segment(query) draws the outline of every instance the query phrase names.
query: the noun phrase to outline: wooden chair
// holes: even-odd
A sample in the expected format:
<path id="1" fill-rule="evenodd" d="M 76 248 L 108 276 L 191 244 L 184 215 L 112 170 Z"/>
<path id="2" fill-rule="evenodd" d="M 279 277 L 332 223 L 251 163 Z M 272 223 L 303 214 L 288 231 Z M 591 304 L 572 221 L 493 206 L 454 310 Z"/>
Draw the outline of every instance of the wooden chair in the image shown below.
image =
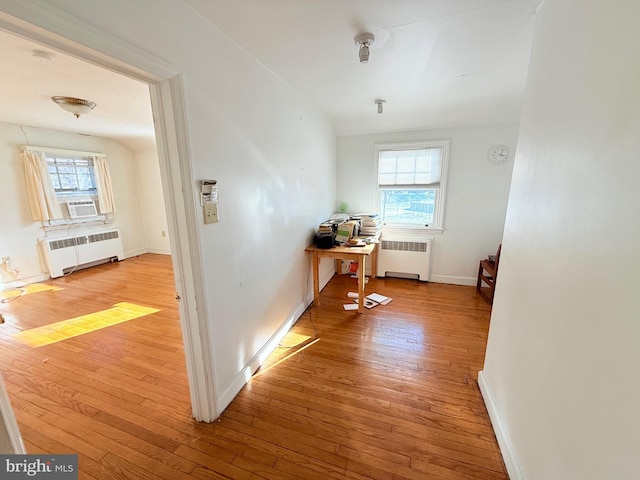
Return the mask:
<path id="1" fill-rule="evenodd" d="M 476 288 L 478 292 L 485 300 L 491 304 L 493 303 L 493 299 L 495 292 L 495 286 L 497 277 L 502 244 L 500 244 L 498 248 L 494 259 L 488 258 L 480 261 L 479 266 L 477 284 Z M 488 285 L 488 294 L 485 290 L 487 289 L 483 285 L 484 282 Z"/>

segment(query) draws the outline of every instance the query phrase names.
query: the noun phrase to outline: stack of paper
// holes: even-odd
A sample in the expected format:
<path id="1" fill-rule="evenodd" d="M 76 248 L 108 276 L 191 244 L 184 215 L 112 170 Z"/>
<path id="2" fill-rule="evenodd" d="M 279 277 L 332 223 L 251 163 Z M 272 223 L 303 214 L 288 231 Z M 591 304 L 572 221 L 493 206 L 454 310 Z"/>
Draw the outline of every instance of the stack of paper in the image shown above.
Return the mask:
<path id="1" fill-rule="evenodd" d="M 373 213 L 365 213 L 352 216 L 361 220 L 360 236 L 364 237 L 375 236 L 381 231 L 382 227 L 382 221 L 380 215 Z"/>
<path id="2" fill-rule="evenodd" d="M 364 307 L 370 309 L 375 307 L 379 305 L 386 305 L 392 301 L 392 299 L 388 297 L 375 293 L 373 293 L 366 296 L 363 303 Z M 343 307 L 346 310 L 356 310 L 358 305 L 358 298 L 359 296 L 357 292 L 348 292 L 347 296 L 353 299 L 354 304 L 344 304 Z"/>
<path id="3" fill-rule="evenodd" d="M 319 225 L 318 230 L 318 234 L 329 234 L 333 233 L 333 224 L 330 222 L 324 222 Z"/>
<path id="4" fill-rule="evenodd" d="M 392 300 L 391 298 L 375 293 L 369 294 L 366 298 L 378 304 L 385 305 L 391 302 Z"/>

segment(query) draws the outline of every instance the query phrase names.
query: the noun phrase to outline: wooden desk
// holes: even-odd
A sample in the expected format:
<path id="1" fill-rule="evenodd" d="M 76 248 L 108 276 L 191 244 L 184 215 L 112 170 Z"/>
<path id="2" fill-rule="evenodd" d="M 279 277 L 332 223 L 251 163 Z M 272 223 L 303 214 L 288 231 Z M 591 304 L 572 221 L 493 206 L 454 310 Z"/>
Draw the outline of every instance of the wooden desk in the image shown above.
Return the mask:
<path id="1" fill-rule="evenodd" d="M 337 260 L 349 260 L 358 262 L 358 313 L 364 313 L 364 299 L 366 258 L 371 256 L 371 276 L 375 279 L 377 266 L 378 243 L 373 243 L 362 247 L 354 247 L 338 246 L 328 249 L 322 249 L 318 248 L 314 245 L 307 247 L 306 251 L 312 253 L 313 265 L 314 301 L 315 306 L 319 306 L 319 295 L 320 291 L 319 282 L 319 262 L 320 258 L 331 258 L 336 259 L 336 263 L 335 267 L 339 275 L 341 272 L 338 268 L 338 264 Z"/>

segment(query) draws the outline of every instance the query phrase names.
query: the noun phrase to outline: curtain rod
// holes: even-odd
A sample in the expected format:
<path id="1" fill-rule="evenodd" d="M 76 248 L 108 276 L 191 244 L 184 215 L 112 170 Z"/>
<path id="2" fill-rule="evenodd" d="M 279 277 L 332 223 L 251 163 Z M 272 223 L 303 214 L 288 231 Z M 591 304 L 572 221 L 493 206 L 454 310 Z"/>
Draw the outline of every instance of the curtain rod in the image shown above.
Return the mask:
<path id="1" fill-rule="evenodd" d="M 102 153 L 70 150 L 62 149 L 24 145 L 21 146 L 22 151 L 28 151 L 47 152 L 52 154 L 65 155 L 70 155 L 88 157 L 99 157 L 106 158 L 106 155 Z"/>

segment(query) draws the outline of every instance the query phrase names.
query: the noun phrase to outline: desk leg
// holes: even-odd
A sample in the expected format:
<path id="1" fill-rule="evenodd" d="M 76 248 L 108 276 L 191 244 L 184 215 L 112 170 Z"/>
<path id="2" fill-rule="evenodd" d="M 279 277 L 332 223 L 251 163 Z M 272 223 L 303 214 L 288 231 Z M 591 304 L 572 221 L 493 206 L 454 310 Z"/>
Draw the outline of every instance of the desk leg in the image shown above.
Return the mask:
<path id="1" fill-rule="evenodd" d="M 371 257 L 371 278 L 376 278 L 377 274 L 378 255 L 379 245 L 380 244 L 376 244 L 372 252 Z"/>
<path id="2" fill-rule="evenodd" d="M 359 255 L 358 278 L 358 312 L 362 314 L 364 311 L 364 306 L 365 276 L 365 271 L 366 265 L 365 263 L 366 255 Z"/>
<path id="3" fill-rule="evenodd" d="M 313 271 L 313 279 L 314 295 L 314 299 L 313 306 L 319 306 L 319 295 L 320 291 L 319 290 L 319 256 L 317 251 L 313 251 L 312 255 Z"/>

